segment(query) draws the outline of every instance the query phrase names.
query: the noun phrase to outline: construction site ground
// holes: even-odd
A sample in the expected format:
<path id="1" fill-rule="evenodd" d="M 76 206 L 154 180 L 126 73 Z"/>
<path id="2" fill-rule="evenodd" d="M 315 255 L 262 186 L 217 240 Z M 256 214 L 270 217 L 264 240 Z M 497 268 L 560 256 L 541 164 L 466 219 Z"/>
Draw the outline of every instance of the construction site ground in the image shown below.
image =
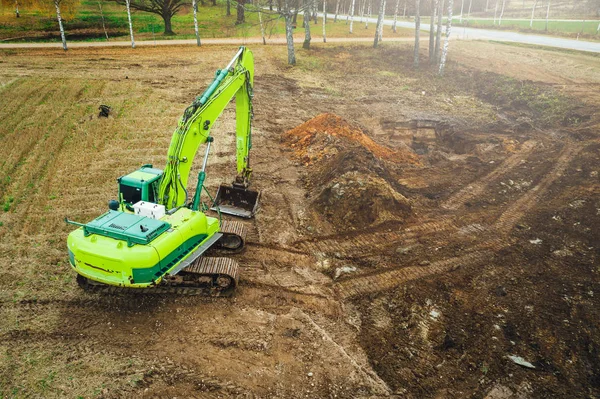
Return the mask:
<path id="1" fill-rule="evenodd" d="M 350 43 L 298 51 L 298 66 L 287 67 L 284 46 L 254 46 L 256 65 L 252 161 L 254 187 L 262 192 L 260 212 L 247 223 L 249 234 L 246 252 L 234 256 L 241 266 L 240 287 L 232 298 L 89 294 L 79 289 L 68 261 L 65 243 L 70 229 L 64 217 L 85 223 L 107 210 L 107 200 L 116 198 L 116 178 L 148 163 L 163 168 L 172 131 L 182 111 L 234 54 L 234 46 L 147 48 L 140 49 L 6 50 L 0 52 L 0 315 L 0 397 L 329 398 L 591 398 L 600 396 L 600 135 L 600 62 L 597 56 L 478 42 L 452 42 L 450 62 L 443 79 L 427 67 L 427 54 L 421 54 L 422 68 L 414 71 L 411 44 L 385 42 L 380 48 Z M 215 140 L 207 171 L 210 190 L 234 178 L 234 110 L 229 107 L 213 129 Z M 108 118 L 97 117 L 101 103 L 113 107 Z"/>

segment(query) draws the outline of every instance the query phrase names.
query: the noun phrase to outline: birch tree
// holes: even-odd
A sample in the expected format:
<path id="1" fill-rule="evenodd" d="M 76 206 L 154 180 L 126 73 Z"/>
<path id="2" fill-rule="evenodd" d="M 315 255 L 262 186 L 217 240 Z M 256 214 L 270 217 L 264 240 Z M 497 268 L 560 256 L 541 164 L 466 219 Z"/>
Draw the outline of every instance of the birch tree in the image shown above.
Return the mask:
<path id="1" fill-rule="evenodd" d="M 336 1 L 335 14 L 334 19 L 334 23 L 337 22 L 338 15 L 340 3 L 340 0 L 338 0 Z"/>
<path id="2" fill-rule="evenodd" d="M 499 18 L 499 25 L 501 25 L 503 16 L 504 13 L 506 0 L 503 0 L 502 3 L 502 7 L 501 12 Z"/>
<path id="3" fill-rule="evenodd" d="M 537 4 L 537 0 L 535 0 L 532 9 L 531 17 L 530 22 L 530 29 L 533 28 L 533 24 L 535 9 Z"/>
<path id="4" fill-rule="evenodd" d="M 286 39 L 288 54 L 288 65 L 295 65 L 296 61 L 294 48 L 293 37 L 292 18 L 293 16 L 290 9 L 290 4 L 289 4 L 291 0 L 284 0 L 284 8 L 283 12 L 285 21 L 286 33 Z"/>
<path id="5" fill-rule="evenodd" d="M 548 29 L 549 15 L 550 5 L 551 1 L 549 0 L 548 0 L 547 9 L 546 17 L 545 30 L 547 33 Z M 600 28 L 600 25 L 599 26 Z"/>
<path id="6" fill-rule="evenodd" d="M 327 13 L 327 9 L 326 4 L 327 4 L 326 0 L 323 0 L 323 9 L 322 28 L 323 38 L 323 42 L 326 43 L 326 29 Z"/>
<path id="7" fill-rule="evenodd" d="M 101 19 L 103 30 L 105 34 L 107 42 L 109 39 L 109 38 L 105 24 L 105 21 L 103 13 L 102 4 L 101 0 L 98 0 L 98 4 L 101 17 Z"/>
<path id="8" fill-rule="evenodd" d="M 394 16 L 392 27 L 392 29 L 393 33 L 397 33 L 397 20 L 399 8 L 400 0 L 396 0 L 396 2 Z"/>
<path id="9" fill-rule="evenodd" d="M 197 46 L 201 46 L 201 42 L 199 33 L 197 15 L 197 9 L 198 7 L 197 0 L 192 0 L 193 14 L 194 26 L 197 44 Z"/>
<path id="10" fill-rule="evenodd" d="M 303 48 L 305 49 L 309 49 L 311 40 L 310 25 L 311 13 L 310 6 L 305 0 L 304 9 L 303 24 L 305 31 L 305 38 L 303 44 Z"/>
<path id="11" fill-rule="evenodd" d="M 355 0 L 351 0 L 350 13 L 350 20 L 349 33 L 352 34 L 353 32 L 353 28 L 354 12 Z"/>
<path id="12" fill-rule="evenodd" d="M 260 26 L 263 45 L 266 45 L 265 30 L 262 18 L 262 14 L 259 7 L 258 14 L 259 22 Z"/>
<path id="13" fill-rule="evenodd" d="M 414 58 L 414 67 L 418 69 L 419 63 L 419 56 L 420 34 L 420 0 L 416 0 L 415 5 L 416 6 L 415 13 L 415 35 Z"/>
<path id="14" fill-rule="evenodd" d="M 429 45 L 428 49 L 429 51 L 428 63 L 433 64 L 434 57 L 435 35 L 435 31 L 436 11 L 438 7 L 438 0 L 431 0 L 431 15 L 430 19 L 429 40 Z"/>
<path id="15" fill-rule="evenodd" d="M 18 0 L 15 0 L 15 14 L 16 18 L 19 18 L 20 17 L 19 6 Z"/>
<path id="16" fill-rule="evenodd" d="M 436 40 L 434 54 L 434 58 L 437 64 L 439 62 L 439 58 L 441 42 L 441 38 L 443 18 L 443 11 L 445 3 L 445 0 L 439 0 L 438 15 L 436 35 Z"/>
<path id="17" fill-rule="evenodd" d="M 406 12 L 407 4 L 407 0 L 405 0 L 404 4 L 403 13 L 403 18 L 406 18 Z"/>
<path id="18" fill-rule="evenodd" d="M 67 52 L 67 45 L 66 41 L 65 32 L 63 26 L 60 9 L 60 4 L 61 0 L 53 0 L 55 6 L 57 19 L 58 21 L 61 38 L 62 42 L 63 50 Z"/>
<path id="19" fill-rule="evenodd" d="M 375 31 L 374 46 L 374 48 L 377 48 L 379 41 L 379 29 L 380 27 L 383 23 L 384 10 L 383 6 L 384 4 L 384 0 L 380 0 L 380 8 Z"/>
<path id="20" fill-rule="evenodd" d="M 365 29 L 368 29 L 368 23 L 372 13 L 372 1 L 374 0 L 369 0 L 368 7 L 368 15 L 366 19 L 365 20 Z"/>
<path id="21" fill-rule="evenodd" d="M 439 69 L 439 74 L 441 77 L 444 73 L 445 66 L 447 58 L 448 51 L 449 45 L 449 40 L 451 32 L 452 17 L 453 5 L 453 0 L 449 0 L 448 11 L 446 32 L 444 46 L 441 57 Z"/>
<path id="22" fill-rule="evenodd" d="M 469 19 L 471 14 L 472 4 L 473 0 L 470 0 L 469 2 L 469 6 L 467 14 L 467 19 Z"/>
<path id="23" fill-rule="evenodd" d="M 135 48 L 135 44 L 133 32 L 131 16 L 130 7 L 130 0 L 125 0 L 126 4 L 127 13 L 128 17 L 128 21 L 130 33 L 131 42 L 132 44 L 132 48 Z"/>
<path id="24" fill-rule="evenodd" d="M 380 43 L 383 39 L 383 32 L 385 13 L 387 0 L 383 0 L 383 7 L 384 13 L 383 17 L 382 22 L 379 26 L 379 32 L 378 30 L 379 37 L 379 41 Z"/>
<path id="25" fill-rule="evenodd" d="M 459 22 L 462 23 L 463 16 L 464 0 L 461 0 L 461 9 L 459 18 Z"/>
<path id="26" fill-rule="evenodd" d="M 494 12 L 494 19 L 493 24 L 496 25 L 497 17 L 497 13 L 499 0 L 496 0 Z"/>

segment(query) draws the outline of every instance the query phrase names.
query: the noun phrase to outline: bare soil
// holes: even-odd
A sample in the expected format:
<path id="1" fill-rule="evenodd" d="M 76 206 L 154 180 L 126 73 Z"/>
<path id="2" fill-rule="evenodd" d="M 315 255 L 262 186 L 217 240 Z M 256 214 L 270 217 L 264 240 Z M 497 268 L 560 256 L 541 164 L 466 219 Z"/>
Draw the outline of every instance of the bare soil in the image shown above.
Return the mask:
<path id="1" fill-rule="evenodd" d="M 456 43 L 455 55 L 443 80 L 432 71 L 412 69 L 410 46 L 391 44 L 375 49 L 357 44 L 300 51 L 298 67 L 286 67 L 284 47 L 256 47 L 253 187 L 262 191 L 261 210 L 247 225 L 251 233 L 246 251 L 235 256 L 242 267 L 240 290 L 230 299 L 136 296 L 105 297 L 78 290 L 63 247 L 70 228 L 62 223 L 64 216 L 85 222 L 102 212 L 116 189 L 113 179 L 148 162 L 161 167 L 177 116 L 235 51 L 230 47 L 138 49 L 84 49 L 64 53 L 46 50 L 0 52 L 1 186 L 5 211 L 0 214 L 0 281 L 5 287 L 0 296 L 0 392 L 6 397 L 332 397 L 481 398 L 596 397 L 600 395 L 599 250 L 600 195 L 598 122 L 600 70 L 596 57 L 483 43 Z M 210 188 L 234 177 L 234 108 L 227 108 L 214 132 L 216 140 L 208 171 Z M 96 118 L 100 103 L 114 107 L 110 118 Z M 517 365 L 509 356 L 520 356 L 534 368 Z"/>

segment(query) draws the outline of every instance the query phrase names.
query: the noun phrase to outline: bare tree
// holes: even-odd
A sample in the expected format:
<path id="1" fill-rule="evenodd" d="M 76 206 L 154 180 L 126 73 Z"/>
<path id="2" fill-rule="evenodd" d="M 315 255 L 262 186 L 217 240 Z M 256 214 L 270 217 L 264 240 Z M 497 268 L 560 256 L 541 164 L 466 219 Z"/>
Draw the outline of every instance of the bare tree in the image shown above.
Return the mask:
<path id="1" fill-rule="evenodd" d="M 172 28 L 171 18 L 183 7 L 190 4 L 185 0 L 111 0 L 119 4 L 128 6 L 130 8 L 159 15 L 164 20 L 164 35 L 174 35 Z"/>
<path id="2" fill-rule="evenodd" d="M 407 0 L 405 0 L 404 4 L 403 13 L 403 18 L 406 18 L 406 12 L 407 4 Z"/>
<path id="3" fill-rule="evenodd" d="M 537 4 L 537 0 L 535 0 L 533 5 L 532 10 L 530 22 L 530 29 L 533 28 L 533 22 L 535 10 Z"/>
<path id="4" fill-rule="evenodd" d="M 354 14 L 355 0 L 351 0 L 350 15 L 350 22 L 349 33 L 353 34 L 353 28 Z"/>
<path id="5" fill-rule="evenodd" d="M 105 21 L 103 13 L 102 5 L 102 1 L 100 0 L 98 0 L 98 4 L 101 17 L 102 25 L 105 35 L 108 42 L 109 38 L 105 24 Z"/>
<path id="6" fill-rule="evenodd" d="M 451 32 L 452 17 L 453 5 L 453 0 L 449 0 L 448 11 L 446 32 L 444 46 L 442 53 L 441 58 L 439 69 L 439 75 L 443 75 L 447 58 L 448 51 L 449 45 L 449 40 Z"/>
<path id="7" fill-rule="evenodd" d="M 16 18 L 19 18 L 20 17 L 19 6 L 18 0 L 15 0 L 15 14 Z"/>
<path id="8" fill-rule="evenodd" d="M 397 19 L 398 15 L 399 7 L 400 0 L 396 0 L 396 2 L 394 16 L 392 27 L 392 31 L 395 33 L 397 32 Z"/>
<path id="9" fill-rule="evenodd" d="M 293 36 L 292 20 L 293 16 L 290 7 L 290 0 L 283 0 L 284 7 L 283 10 L 283 15 L 285 20 L 286 32 L 286 39 L 288 54 L 288 65 L 295 65 L 296 63 L 295 53 L 294 49 Z"/>
<path id="10" fill-rule="evenodd" d="M 551 1 L 549 0 L 548 1 L 547 8 L 546 21 L 545 25 L 545 29 L 546 33 L 548 31 L 549 13 L 550 9 L 550 5 Z M 600 25 L 599 26 L 600 28 Z"/>
<path id="11" fill-rule="evenodd" d="M 196 39 L 197 41 L 197 46 L 201 46 L 201 42 L 199 32 L 198 26 L 197 11 L 198 6 L 197 1 L 198 0 L 192 0 L 193 14 L 194 26 Z"/>
<path id="12" fill-rule="evenodd" d="M 382 24 L 383 24 L 384 10 L 383 5 L 384 7 L 384 0 L 380 0 L 380 8 L 375 31 L 374 46 L 375 49 L 378 45 L 379 41 L 379 29 Z"/>
<path id="13" fill-rule="evenodd" d="M 323 38 L 323 42 L 326 43 L 326 29 L 327 13 L 327 9 L 326 4 L 327 4 L 326 0 L 323 0 L 323 11 L 322 26 Z"/>
<path id="14" fill-rule="evenodd" d="M 503 0 L 502 3 L 502 7 L 501 12 L 499 18 L 499 25 L 501 25 L 503 16 L 504 13 L 506 0 Z"/>
<path id="15" fill-rule="evenodd" d="M 419 56 L 420 34 L 420 0 L 416 0 L 415 5 L 416 9 L 415 10 L 415 35 L 414 58 L 414 67 L 417 68 L 419 67 Z"/>
<path id="16" fill-rule="evenodd" d="M 439 62 L 439 58 L 441 42 L 441 38 L 443 18 L 443 13 L 445 2 L 445 0 L 439 0 L 438 15 L 437 25 L 436 40 L 434 54 L 434 58 L 436 61 L 436 63 Z"/>
<path id="17" fill-rule="evenodd" d="M 379 42 L 382 42 L 383 38 L 383 30 L 385 18 L 385 13 L 387 0 L 383 0 L 383 7 L 384 13 L 383 17 L 382 22 L 379 26 Z"/>
<path id="18" fill-rule="evenodd" d="M 265 30 L 262 18 L 262 14 L 260 9 L 260 5 L 259 3 L 258 14 L 259 22 L 260 26 L 263 45 L 266 45 Z M 272 5 L 272 2 L 271 3 Z"/>
<path id="19" fill-rule="evenodd" d="M 463 16 L 464 0 L 461 0 L 461 9 L 459 18 L 459 22 L 462 23 Z"/>
<path id="20" fill-rule="evenodd" d="M 338 15 L 340 3 L 340 0 L 338 0 L 336 1 L 335 14 L 334 19 L 334 23 L 337 22 Z"/>
<path id="21" fill-rule="evenodd" d="M 135 44 L 133 32 L 132 24 L 130 6 L 131 8 L 130 1 L 131 0 L 125 0 L 128 18 L 129 29 L 130 31 L 130 35 L 132 46 L 132 48 L 135 48 Z"/>
<path id="22" fill-rule="evenodd" d="M 471 18 L 470 17 L 472 6 L 472 4 L 473 0 L 470 0 L 469 5 L 468 11 L 467 14 L 467 18 Z"/>
<path id="23" fill-rule="evenodd" d="M 494 22 L 493 20 L 494 25 L 496 25 L 497 17 L 498 4 L 499 0 L 496 0 L 494 12 Z"/>
<path id="24" fill-rule="evenodd" d="M 372 1 L 374 0 L 369 0 L 368 9 L 368 15 L 366 19 L 365 20 L 365 29 L 368 29 L 368 23 L 372 13 Z"/>
<path id="25" fill-rule="evenodd" d="M 310 0 L 307 1 L 305 0 L 304 9 L 303 24 L 305 31 L 305 38 L 303 44 L 303 48 L 305 49 L 309 49 L 311 40 L 310 25 L 311 14 L 310 11 Z"/>
<path id="26" fill-rule="evenodd" d="M 438 0 L 431 0 L 431 14 L 430 18 L 429 41 L 429 49 L 428 47 L 429 52 L 428 63 L 433 65 L 434 61 L 434 57 L 435 35 L 435 31 L 436 11 L 438 7 Z"/>
<path id="27" fill-rule="evenodd" d="M 56 14 L 59 25 L 59 29 L 60 31 L 63 49 L 65 51 L 67 51 L 67 45 L 66 41 L 65 32 L 63 26 L 60 10 L 60 6 L 61 0 L 53 0 L 56 10 Z"/>

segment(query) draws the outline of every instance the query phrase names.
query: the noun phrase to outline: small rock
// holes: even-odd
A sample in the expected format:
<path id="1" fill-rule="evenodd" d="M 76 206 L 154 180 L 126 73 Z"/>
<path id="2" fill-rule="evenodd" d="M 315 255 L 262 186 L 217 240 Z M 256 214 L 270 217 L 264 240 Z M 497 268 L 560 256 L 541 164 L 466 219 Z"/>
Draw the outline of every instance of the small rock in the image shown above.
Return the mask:
<path id="1" fill-rule="evenodd" d="M 532 244 L 536 245 L 540 245 L 542 242 L 542 240 L 538 238 L 531 240 L 528 241 Z"/>
<path id="2" fill-rule="evenodd" d="M 410 252 L 412 248 L 412 247 L 408 246 L 410 247 L 399 247 L 396 249 L 396 253 L 404 255 Z"/>
<path id="3" fill-rule="evenodd" d="M 421 266 L 426 266 L 431 264 L 431 262 L 426 260 L 422 261 L 418 264 Z"/>
<path id="4" fill-rule="evenodd" d="M 437 319 L 440 315 L 440 313 L 439 312 L 435 310 L 431 310 L 430 313 L 431 318 L 433 319 Z"/>
<path id="5" fill-rule="evenodd" d="M 358 269 L 357 268 L 353 266 L 344 266 L 342 267 L 336 268 L 334 276 L 334 280 L 339 278 L 342 274 L 346 274 L 354 272 Z"/>
<path id="6" fill-rule="evenodd" d="M 308 372 L 307 375 L 309 377 L 313 377 L 313 372 Z"/>
<path id="7" fill-rule="evenodd" d="M 533 364 L 527 361 L 523 358 L 519 356 L 514 355 L 510 355 L 507 357 L 515 363 L 519 365 L 527 368 L 534 369 L 536 368 Z"/>

